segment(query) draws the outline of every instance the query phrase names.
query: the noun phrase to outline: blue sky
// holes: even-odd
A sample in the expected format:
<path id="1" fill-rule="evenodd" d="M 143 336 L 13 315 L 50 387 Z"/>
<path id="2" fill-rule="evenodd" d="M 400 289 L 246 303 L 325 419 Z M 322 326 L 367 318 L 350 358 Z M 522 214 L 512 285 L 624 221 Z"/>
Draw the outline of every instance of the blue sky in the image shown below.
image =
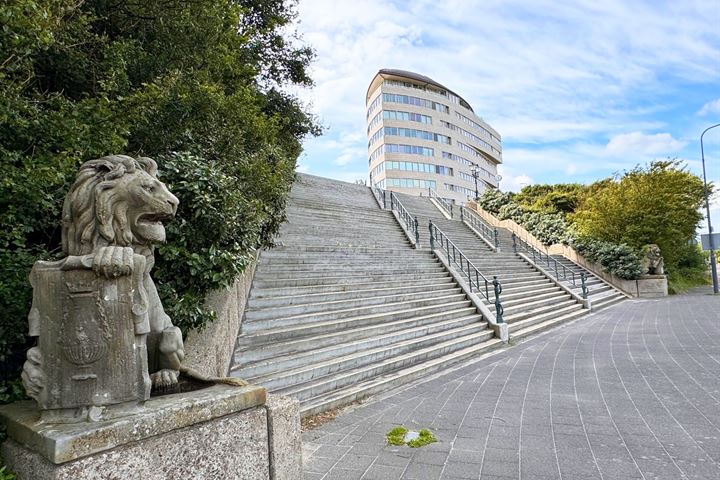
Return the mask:
<path id="1" fill-rule="evenodd" d="M 516 190 L 526 184 L 568 182 L 587 183 L 656 159 L 675 157 L 685 160 L 691 170 L 700 173 L 700 134 L 705 127 L 720 122 L 720 0 L 668 2 L 656 1 L 579 0 L 571 2 L 536 0 L 531 1 L 455 0 L 438 1 L 337 0 L 300 0 L 298 29 L 304 41 L 314 47 L 318 56 L 311 70 L 316 86 L 298 93 L 327 129 L 322 137 L 307 140 L 298 170 L 348 181 L 367 177 L 365 94 L 370 81 L 379 68 L 405 69 L 427 75 L 462 95 L 503 137 L 502 190 Z M 709 179 L 720 183 L 720 127 L 704 136 Z"/>

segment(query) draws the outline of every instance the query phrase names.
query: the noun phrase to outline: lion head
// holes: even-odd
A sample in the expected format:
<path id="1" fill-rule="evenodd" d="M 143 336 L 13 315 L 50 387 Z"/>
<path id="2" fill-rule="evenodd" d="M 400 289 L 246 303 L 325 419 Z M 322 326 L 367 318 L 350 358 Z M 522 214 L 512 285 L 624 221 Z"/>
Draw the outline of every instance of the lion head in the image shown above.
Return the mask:
<path id="1" fill-rule="evenodd" d="M 175 215 L 179 201 L 157 177 L 157 164 L 152 159 L 144 157 L 134 158 L 123 155 L 113 155 L 85 162 L 81 167 L 63 206 L 62 233 L 62 248 L 66 255 L 83 255 L 93 253 L 97 247 L 112 245 L 126 246 L 149 245 L 165 241 L 165 231 L 162 221 Z"/>

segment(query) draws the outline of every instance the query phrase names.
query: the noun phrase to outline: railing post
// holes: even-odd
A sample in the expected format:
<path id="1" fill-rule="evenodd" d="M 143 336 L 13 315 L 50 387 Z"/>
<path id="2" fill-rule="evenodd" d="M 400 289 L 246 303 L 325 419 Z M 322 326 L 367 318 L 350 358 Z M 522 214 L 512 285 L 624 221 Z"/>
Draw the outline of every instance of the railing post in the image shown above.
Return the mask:
<path id="1" fill-rule="evenodd" d="M 517 237 L 515 233 L 513 231 L 512 235 L 513 251 L 516 255 L 517 253 Z"/>
<path id="2" fill-rule="evenodd" d="M 462 222 L 464 221 L 464 217 L 463 210 L 464 210 L 462 206 L 460 206 L 460 221 Z"/>
<path id="3" fill-rule="evenodd" d="M 415 236 L 416 248 L 419 248 L 419 239 L 420 237 L 418 225 L 418 220 L 416 215 L 414 218 L 414 230 Z"/>
<path id="4" fill-rule="evenodd" d="M 502 287 L 500 282 L 498 281 L 497 276 L 493 276 L 493 282 L 495 298 L 496 318 L 496 323 L 500 324 L 504 323 L 503 316 L 504 310 L 501 303 L 500 299 L 500 295 L 502 292 Z"/>
<path id="5" fill-rule="evenodd" d="M 497 228 L 495 228 L 494 231 L 494 243 L 496 250 L 499 248 L 499 234 Z"/>
<path id="6" fill-rule="evenodd" d="M 430 246 L 431 250 L 434 250 L 434 241 L 433 228 L 433 224 L 431 220 L 430 219 L 429 224 L 430 242 Z"/>
<path id="7" fill-rule="evenodd" d="M 448 206 L 450 206 L 450 216 L 452 220 L 453 217 L 453 205 L 452 203 Z"/>
<path id="8" fill-rule="evenodd" d="M 588 289 L 586 283 L 586 276 L 585 272 L 581 272 L 580 277 L 581 275 L 581 281 L 582 297 L 583 299 L 587 299 L 588 293 Z"/>

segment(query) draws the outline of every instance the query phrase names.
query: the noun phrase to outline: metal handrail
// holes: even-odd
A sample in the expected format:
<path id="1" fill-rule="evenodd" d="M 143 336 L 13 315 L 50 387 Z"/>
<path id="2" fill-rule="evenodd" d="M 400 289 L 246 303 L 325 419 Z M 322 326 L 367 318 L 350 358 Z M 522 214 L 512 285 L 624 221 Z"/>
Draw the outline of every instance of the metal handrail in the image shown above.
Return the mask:
<path id="1" fill-rule="evenodd" d="M 417 217 L 410 214 L 397 197 L 394 192 L 390 192 L 390 197 L 391 209 L 397 212 L 399 217 L 403 220 L 409 233 L 414 234 L 416 248 L 420 247 L 420 237 Z"/>
<path id="2" fill-rule="evenodd" d="M 496 308 L 496 322 L 499 324 L 504 322 L 502 315 L 504 312 L 500 299 L 500 295 L 502 292 L 502 286 L 496 275 L 492 281 L 488 280 L 479 270 L 448 237 L 446 234 L 430 221 L 429 223 L 430 239 L 430 249 L 434 251 L 439 241 L 439 247 L 446 252 L 449 264 L 451 262 L 460 268 L 461 273 L 466 276 L 469 286 L 470 292 L 473 292 L 473 287 L 489 302 L 493 302 Z M 493 285 L 494 299 L 490 299 L 490 285 Z"/>
<path id="3" fill-rule="evenodd" d="M 429 197 L 438 200 L 439 204 L 452 219 L 453 217 L 453 204 L 445 199 L 439 196 L 435 190 L 428 186 Z"/>
<path id="4" fill-rule="evenodd" d="M 488 225 L 474 212 L 470 209 L 460 206 L 460 218 L 461 222 L 465 222 L 479 232 L 486 241 L 494 246 L 496 250 L 499 248 L 499 236 L 497 228 L 493 228 Z"/>
<path id="5" fill-rule="evenodd" d="M 563 280 L 572 282 L 573 287 L 577 287 L 577 277 L 579 277 L 581 290 L 583 299 L 587 299 L 588 293 L 588 289 L 586 283 L 587 278 L 585 272 L 581 272 L 578 276 L 573 270 L 568 268 L 550 255 L 539 250 L 520 238 L 514 233 L 512 233 L 513 249 L 514 253 L 517 253 L 519 248 L 524 250 L 532 255 L 532 263 L 539 267 L 539 263 L 545 263 L 547 267 L 547 272 L 552 275 L 554 271 L 556 280 Z"/>
<path id="6" fill-rule="evenodd" d="M 374 186 L 372 186 L 371 189 L 377 201 L 383 210 L 386 208 L 386 191 L 381 189 Z"/>

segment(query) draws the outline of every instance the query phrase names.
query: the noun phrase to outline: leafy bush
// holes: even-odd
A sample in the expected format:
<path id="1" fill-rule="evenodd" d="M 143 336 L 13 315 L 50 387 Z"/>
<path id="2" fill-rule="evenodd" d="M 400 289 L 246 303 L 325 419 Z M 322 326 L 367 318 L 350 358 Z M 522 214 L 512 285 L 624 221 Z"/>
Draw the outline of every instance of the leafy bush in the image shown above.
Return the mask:
<path id="1" fill-rule="evenodd" d="M 0 5 L 3 33 L 0 37 L 0 152 L 4 164 L 0 189 L 0 302 L 3 306 L 0 339 L 0 381 L 15 378 L 28 345 L 26 319 L 32 296 L 27 277 L 34 260 L 59 256 L 61 207 L 81 162 L 113 153 L 150 156 L 158 161 L 161 173 L 182 202 L 178 218 L 167 224 L 169 244 L 161 246 L 155 271 L 165 307 L 183 329 L 198 327 L 213 317 L 200 309 L 207 290 L 224 285 L 244 269 L 256 249 L 270 243 L 282 220 L 285 202 L 303 137 L 319 133 L 318 125 L 291 91 L 313 84 L 306 71 L 314 52 L 293 36 L 289 23 L 295 18 L 294 1 L 216 0 L 145 2 L 119 2 L 60 0 L 11 0 Z"/>
<path id="2" fill-rule="evenodd" d="M 586 259 L 591 262 L 600 264 L 606 272 L 610 273 L 624 279 L 637 279 L 643 272 L 642 257 L 638 251 L 625 244 L 619 245 L 587 238 L 573 240 L 572 246 Z"/>
<path id="3" fill-rule="evenodd" d="M 477 203 L 485 210 L 494 214 L 498 214 L 501 207 L 508 204 L 512 201 L 512 194 L 508 192 L 500 192 L 499 189 L 487 189 L 479 198 Z"/>

